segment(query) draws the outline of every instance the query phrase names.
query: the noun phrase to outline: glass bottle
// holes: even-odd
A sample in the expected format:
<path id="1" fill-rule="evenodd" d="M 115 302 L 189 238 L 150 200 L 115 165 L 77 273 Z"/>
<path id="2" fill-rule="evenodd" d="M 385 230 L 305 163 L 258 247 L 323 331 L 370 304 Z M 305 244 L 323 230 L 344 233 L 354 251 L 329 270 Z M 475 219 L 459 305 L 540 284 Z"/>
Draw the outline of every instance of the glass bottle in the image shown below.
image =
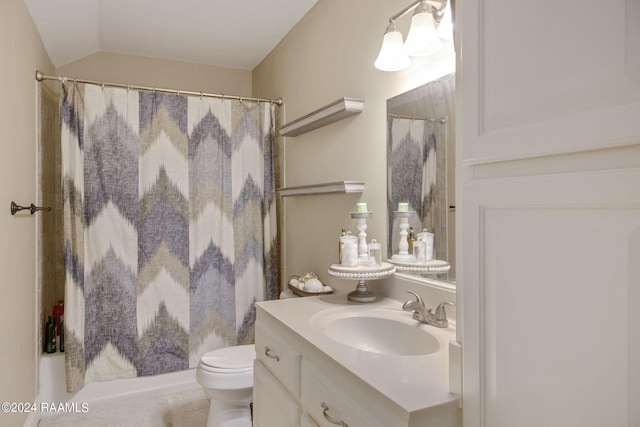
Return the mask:
<path id="1" fill-rule="evenodd" d="M 51 353 L 55 353 L 56 349 L 56 325 L 53 316 L 49 316 L 45 326 L 45 352 L 50 354 Z"/>
<path id="2" fill-rule="evenodd" d="M 409 254 L 413 254 L 413 242 L 417 241 L 413 227 L 410 227 L 409 233 L 407 237 L 408 248 L 408 252 Z"/>

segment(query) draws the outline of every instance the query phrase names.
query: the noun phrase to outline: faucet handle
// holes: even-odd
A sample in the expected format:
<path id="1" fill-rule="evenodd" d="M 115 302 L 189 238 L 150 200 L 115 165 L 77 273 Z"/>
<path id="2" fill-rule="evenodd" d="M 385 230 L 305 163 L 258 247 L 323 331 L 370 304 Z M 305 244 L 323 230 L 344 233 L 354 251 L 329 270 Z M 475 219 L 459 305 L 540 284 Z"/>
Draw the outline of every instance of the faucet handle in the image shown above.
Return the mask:
<path id="1" fill-rule="evenodd" d="M 406 292 L 412 294 L 416 298 L 416 302 L 422 306 L 424 307 L 424 303 L 420 295 L 415 292 L 411 290 L 406 290 Z"/>
<path id="2" fill-rule="evenodd" d="M 445 309 L 445 305 L 448 305 L 455 306 L 455 303 L 451 301 L 444 301 L 437 306 L 435 313 L 435 320 L 438 322 L 446 322 L 448 323 L 447 319 L 447 315 Z"/>

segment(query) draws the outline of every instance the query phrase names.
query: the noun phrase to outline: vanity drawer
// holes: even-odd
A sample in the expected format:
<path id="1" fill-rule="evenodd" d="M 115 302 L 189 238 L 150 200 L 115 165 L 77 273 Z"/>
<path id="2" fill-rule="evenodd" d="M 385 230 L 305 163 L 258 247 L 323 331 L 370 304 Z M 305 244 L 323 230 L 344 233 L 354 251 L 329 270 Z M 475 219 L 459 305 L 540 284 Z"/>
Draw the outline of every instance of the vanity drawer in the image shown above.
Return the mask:
<path id="1" fill-rule="evenodd" d="M 292 347 L 287 344 L 275 334 L 270 332 L 261 321 L 255 323 L 255 346 L 257 359 L 262 362 L 294 397 L 300 397 L 300 372 L 301 354 Z"/>
<path id="2" fill-rule="evenodd" d="M 340 387 L 326 380 L 326 376 L 305 359 L 302 363 L 301 372 L 301 397 L 302 405 L 320 427 L 332 427 L 348 425 L 348 427 L 389 427 L 381 424 L 367 414 L 365 410 L 357 405 L 350 397 L 345 394 L 341 393 Z M 364 396 L 353 396 L 361 401 Z"/>

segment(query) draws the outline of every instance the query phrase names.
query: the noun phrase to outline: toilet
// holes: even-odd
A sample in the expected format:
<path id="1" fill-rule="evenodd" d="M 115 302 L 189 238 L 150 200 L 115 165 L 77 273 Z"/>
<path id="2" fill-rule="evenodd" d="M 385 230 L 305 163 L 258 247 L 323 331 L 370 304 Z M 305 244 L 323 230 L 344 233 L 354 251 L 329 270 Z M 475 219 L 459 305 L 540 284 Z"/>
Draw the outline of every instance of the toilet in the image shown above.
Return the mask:
<path id="1" fill-rule="evenodd" d="M 207 427 L 251 427 L 251 411 L 250 406 L 253 399 L 253 369 L 255 357 L 255 345 L 250 345 L 241 345 L 217 349 L 206 353 L 201 358 L 196 373 L 196 380 L 210 399 L 210 406 L 208 416 Z"/>
<path id="2" fill-rule="evenodd" d="M 256 356 L 254 343 L 249 345 L 241 345 L 217 349 L 206 353 L 201 358 L 196 373 L 196 380 L 210 399 L 210 406 L 208 416 L 207 427 L 248 427 L 252 425 L 250 408 L 253 398 L 253 369 Z M 280 294 L 280 299 L 297 298 L 290 290 L 286 290 Z"/>

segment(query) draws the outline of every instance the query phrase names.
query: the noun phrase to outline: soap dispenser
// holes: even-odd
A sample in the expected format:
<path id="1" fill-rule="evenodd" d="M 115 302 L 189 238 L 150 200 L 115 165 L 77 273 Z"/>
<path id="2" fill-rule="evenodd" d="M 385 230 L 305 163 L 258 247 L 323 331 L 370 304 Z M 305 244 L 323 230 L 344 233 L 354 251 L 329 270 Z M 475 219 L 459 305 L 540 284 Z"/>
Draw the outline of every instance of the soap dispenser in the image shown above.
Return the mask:
<path id="1" fill-rule="evenodd" d="M 64 305 L 63 300 L 58 300 L 58 303 L 54 306 L 53 313 L 54 319 L 56 326 L 56 335 L 60 335 L 61 333 L 61 318 L 64 314 Z"/>

